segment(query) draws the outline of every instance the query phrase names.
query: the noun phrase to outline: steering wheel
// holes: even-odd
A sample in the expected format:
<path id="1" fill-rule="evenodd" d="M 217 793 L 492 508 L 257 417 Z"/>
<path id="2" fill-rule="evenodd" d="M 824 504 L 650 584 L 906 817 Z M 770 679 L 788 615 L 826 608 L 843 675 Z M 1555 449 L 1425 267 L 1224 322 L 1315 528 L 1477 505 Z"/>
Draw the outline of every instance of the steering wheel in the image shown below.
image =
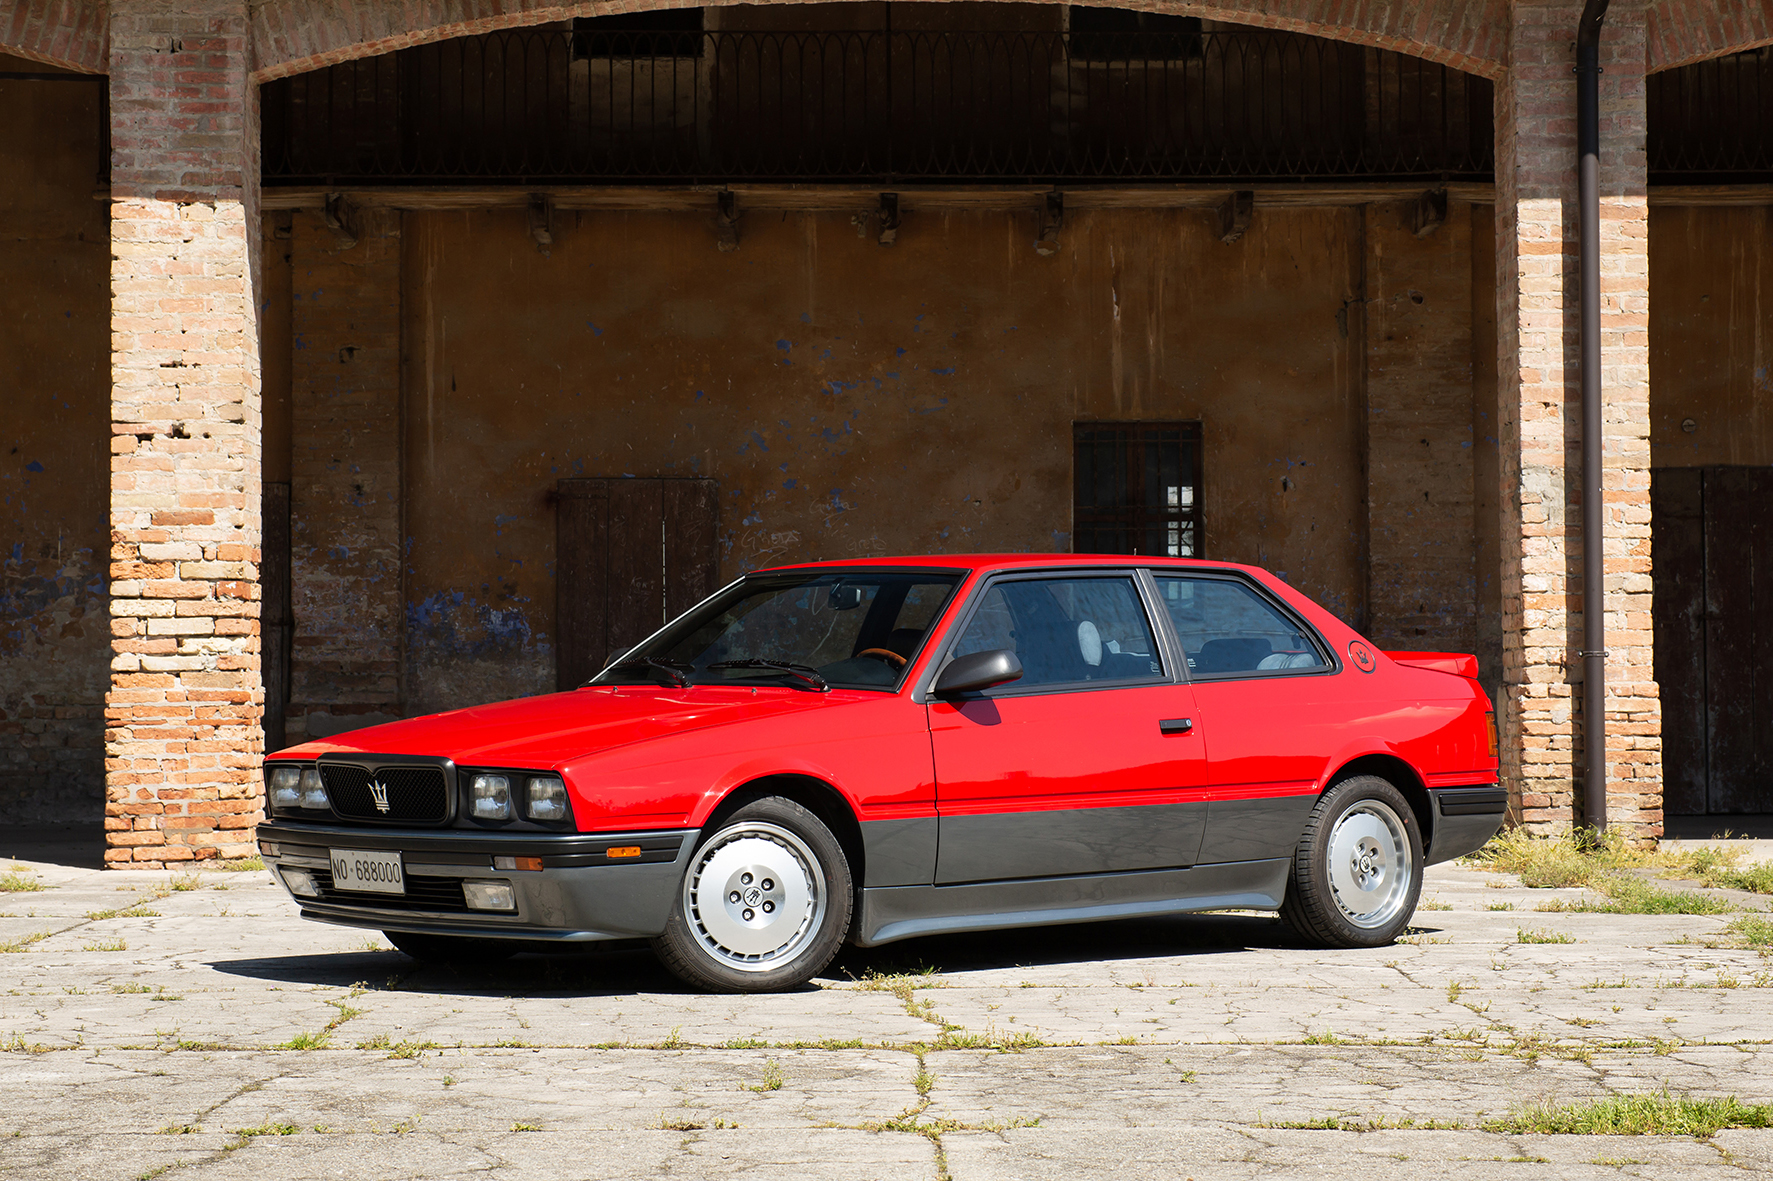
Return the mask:
<path id="1" fill-rule="evenodd" d="M 908 663 L 908 659 L 896 652 L 881 647 L 870 647 L 857 652 L 856 656 L 861 657 L 865 656 L 878 658 L 889 664 L 896 670 L 903 669 Z"/>

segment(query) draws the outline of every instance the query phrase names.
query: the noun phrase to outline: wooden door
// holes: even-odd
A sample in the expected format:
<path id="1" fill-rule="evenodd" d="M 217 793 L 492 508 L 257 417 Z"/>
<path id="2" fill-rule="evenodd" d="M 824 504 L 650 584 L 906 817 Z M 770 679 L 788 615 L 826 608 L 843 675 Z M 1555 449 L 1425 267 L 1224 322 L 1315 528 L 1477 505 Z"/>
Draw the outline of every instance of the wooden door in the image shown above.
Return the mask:
<path id="1" fill-rule="evenodd" d="M 1773 468 L 1657 469 L 1652 481 L 1654 580 L 1655 672 L 1662 698 L 1665 811 L 1672 815 L 1710 815 L 1773 812 Z"/>
<path id="2" fill-rule="evenodd" d="M 290 483 L 265 483 L 263 487 L 260 577 L 261 663 L 265 697 L 263 720 L 266 754 L 286 747 L 286 724 L 291 675 L 291 657 L 293 628 L 291 566 L 291 487 Z"/>
<path id="3" fill-rule="evenodd" d="M 713 591 L 717 572 L 716 535 L 718 499 L 716 482 L 708 479 L 562 479 L 558 486 L 556 578 L 557 600 L 557 684 L 562 691 L 582 684 L 602 670 L 611 653 L 630 647 Z"/>

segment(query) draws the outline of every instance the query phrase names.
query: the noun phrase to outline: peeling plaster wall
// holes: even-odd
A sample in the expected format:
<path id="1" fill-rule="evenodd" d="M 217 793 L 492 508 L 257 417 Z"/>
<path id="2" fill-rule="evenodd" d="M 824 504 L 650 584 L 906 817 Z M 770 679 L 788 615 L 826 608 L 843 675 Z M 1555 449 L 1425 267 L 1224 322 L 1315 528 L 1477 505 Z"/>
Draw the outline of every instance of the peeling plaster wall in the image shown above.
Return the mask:
<path id="1" fill-rule="evenodd" d="M 1651 440 L 1653 468 L 1773 464 L 1773 251 L 1773 208 L 1763 207 L 1652 207 L 1650 214 L 1650 292 Z"/>
<path id="2" fill-rule="evenodd" d="M 286 727 L 289 742 L 323 736 L 400 717 L 401 582 L 400 359 L 401 214 L 365 208 L 355 212 L 357 238 L 349 247 L 313 213 L 296 214 L 290 225 L 291 608 L 294 620 L 291 696 Z"/>
<path id="3" fill-rule="evenodd" d="M 110 657 L 106 594 L 108 474 L 108 224 L 105 205 L 92 197 L 100 161 L 102 85 L 0 80 L 0 206 L 7 214 L 0 242 L 0 460 L 0 825 L 99 820 L 104 802 L 104 702 Z M 0 56 L 0 71 L 47 69 L 20 59 Z"/>
<path id="4" fill-rule="evenodd" d="M 1369 636 L 1384 648 L 1422 650 L 1438 644 L 1463 653 L 1476 651 L 1473 486 L 1473 413 L 1474 371 L 1471 218 L 1468 206 L 1453 202 L 1441 227 L 1419 239 L 1412 231 L 1407 203 L 1366 206 L 1369 513 L 1370 517 Z"/>
<path id="5" fill-rule="evenodd" d="M 857 555 L 981 550 L 1062 551 L 1070 548 L 1071 422 L 1081 419 L 1201 419 L 1204 423 L 1206 556 L 1265 564 L 1351 621 L 1364 622 L 1366 517 L 1360 341 L 1345 312 L 1359 278 L 1359 209 L 1262 210 L 1239 243 L 1220 243 L 1212 210 L 1068 213 L 1057 256 L 1036 255 L 1032 215 L 907 211 L 897 246 L 885 250 L 841 213 L 750 213 L 737 253 L 716 252 L 711 218 L 670 212 L 557 214 L 551 254 L 538 253 L 520 212 L 407 213 L 404 228 L 406 709 L 417 712 L 552 688 L 555 526 L 549 493 L 559 477 L 699 475 L 720 481 L 722 578 L 766 564 Z"/>

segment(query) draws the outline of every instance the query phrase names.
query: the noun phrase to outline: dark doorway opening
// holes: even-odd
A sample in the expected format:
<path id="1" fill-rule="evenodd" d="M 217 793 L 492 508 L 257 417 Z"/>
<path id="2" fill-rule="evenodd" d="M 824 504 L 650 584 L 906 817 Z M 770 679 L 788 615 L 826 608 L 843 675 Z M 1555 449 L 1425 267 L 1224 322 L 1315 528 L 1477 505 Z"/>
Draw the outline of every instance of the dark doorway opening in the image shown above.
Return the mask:
<path id="1" fill-rule="evenodd" d="M 1652 472 L 1655 674 L 1661 692 L 1664 800 L 1670 834 L 1697 835 L 1705 817 L 1733 817 L 1735 832 L 1773 820 L 1773 467 L 1706 467 Z"/>
<path id="2" fill-rule="evenodd" d="M 687 478 L 589 478 L 560 480 L 558 487 L 556 578 L 557 604 L 557 685 L 562 690 L 572 689 L 600 673 L 612 654 L 628 649 L 715 590 L 718 487 L 714 480 Z"/>

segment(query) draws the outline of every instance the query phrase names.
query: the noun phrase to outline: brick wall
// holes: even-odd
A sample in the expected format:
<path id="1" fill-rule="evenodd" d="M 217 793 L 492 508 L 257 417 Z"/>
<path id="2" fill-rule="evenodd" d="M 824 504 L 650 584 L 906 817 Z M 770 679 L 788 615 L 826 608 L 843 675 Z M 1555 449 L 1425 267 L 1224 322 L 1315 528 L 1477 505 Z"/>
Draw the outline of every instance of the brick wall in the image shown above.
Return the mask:
<path id="1" fill-rule="evenodd" d="M 1476 650 L 1472 433 L 1473 361 L 1469 208 L 1455 202 L 1441 227 L 1421 239 L 1412 233 L 1409 202 L 1367 205 L 1365 219 L 1368 515 L 1369 529 L 1368 635 L 1383 647 L 1420 650 L 1441 644 L 1462 652 Z"/>
<path id="2" fill-rule="evenodd" d="M 93 73 L 104 72 L 107 67 L 109 6 L 101 0 L 0 0 L 0 49 L 36 61 Z"/>
<path id="3" fill-rule="evenodd" d="M 295 622 L 292 696 L 287 733 L 292 742 L 399 717 L 402 620 L 400 362 L 401 221 L 397 210 L 365 209 L 352 214 L 358 240 L 349 245 L 313 214 L 297 214 L 292 223 L 292 603 Z"/>
<path id="4" fill-rule="evenodd" d="M 1530 828 L 1556 831 L 1572 824 L 1585 757 L 1577 748 L 1582 643 L 1581 580 L 1579 325 L 1574 161 L 1575 89 L 1571 33 L 1582 6 L 1569 3 L 1517 3 L 1511 33 L 1509 75 L 1496 92 L 1499 380 L 1501 385 L 1505 710 L 1504 770 L 1519 816 Z M 1602 38 L 1602 321 L 1604 366 L 1607 625 L 1609 819 L 1636 837 L 1656 836 L 1661 831 L 1659 707 L 1653 675 L 1649 564 L 1647 308 L 1648 294 L 1644 142 L 1646 45 L 1641 6 L 1615 5 Z"/>
<path id="5" fill-rule="evenodd" d="M 1773 7 L 1764 0 L 1655 0 L 1647 6 L 1648 70 L 1654 72 L 1773 42 Z"/>
<path id="6" fill-rule="evenodd" d="M 255 90 L 248 79 L 248 26 L 245 0 L 181 0 L 175 5 L 120 0 L 112 6 L 110 63 L 112 136 L 112 412 L 111 545 L 112 679 L 106 705 L 108 863 L 147 868 L 203 857 L 247 855 L 262 796 L 257 578 L 260 478 L 259 370 L 255 288 L 258 239 Z"/>
<path id="7" fill-rule="evenodd" d="M 612 0 L 606 3 L 560 3 L 555 0 L 421 0 L 401 5 L 364 4 L 346 0 L 265 0 L 253 6 L 256 79 L 263 81 L 358 57 L 373 56 L 420 43 L 587 15 L 611 14 L 674 6 L 669 0 Z M 1115 0 L 1115 6 L 1191 14 L 1218 20 L 1340 38 L 1410 53 L 1491 77 L 1501 72 L 1508 0 L 1426 0 L 1405 4 L 1390 0 L 1240 0 L 1216 3 L 1164 2 L 1160 0 Z"/>

